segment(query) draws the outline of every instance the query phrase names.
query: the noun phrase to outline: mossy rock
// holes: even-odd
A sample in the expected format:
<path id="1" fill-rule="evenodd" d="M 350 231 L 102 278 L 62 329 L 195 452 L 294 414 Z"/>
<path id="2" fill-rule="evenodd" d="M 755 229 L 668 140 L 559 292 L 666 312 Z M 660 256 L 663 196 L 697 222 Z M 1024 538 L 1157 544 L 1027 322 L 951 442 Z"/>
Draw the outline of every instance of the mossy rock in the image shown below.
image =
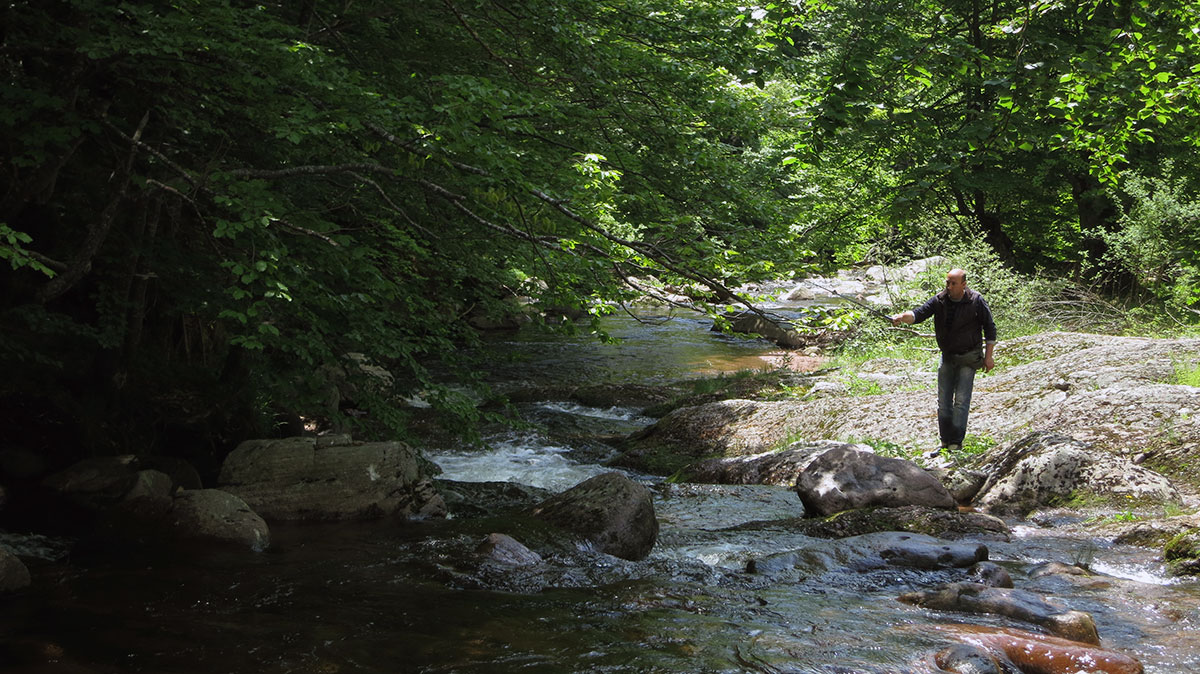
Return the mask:
<path id="1" fill-rule="evenodd" d="M 1195 576 L 1200 575 L 1200 529 L 1193 529 L 1179 534 L 1166 543 L 1164 547 L 1164 558 L 1167 562 L 1169 573 L 1175 576 Z"/>

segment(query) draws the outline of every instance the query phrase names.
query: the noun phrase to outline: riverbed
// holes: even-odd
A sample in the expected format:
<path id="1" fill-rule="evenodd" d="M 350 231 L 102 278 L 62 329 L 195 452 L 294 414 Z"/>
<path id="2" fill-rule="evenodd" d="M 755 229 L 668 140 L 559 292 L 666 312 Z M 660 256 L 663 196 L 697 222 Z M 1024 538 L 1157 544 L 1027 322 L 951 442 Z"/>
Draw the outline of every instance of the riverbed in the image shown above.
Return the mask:
<path id="1" fill-rule="evenodd" d="M 765 577 L 745 572 L 746 560 L 814 543 L 784 527 L 734 528 L 741 523 L 792 518 L 804 512 L 794 492 L 776 486 L 669 485 L 659 478 L 629 473 L 653 492 L 661 536 L 648 559 L 633 563 L 593 553 L 547 554 L 542 568 L 522 576 L 489 575 L 470 568 L 469 551 L 491 531 L 537 540 L 518 519 L 457 517 L 420 521 L 273 525 L 271 547 L 262 553 L 224 550 L 126 554 L 116 550 L 71 553 L 62 541 L 42 541 L 26 554 L 35 580 L 32 589 L 5 599 L 0 624 L 0 672 L 300 673 L 411 672 L 424 674 L 538 672 L 794 672 L 807 674 L 929 672 L 928 656 L 948 642 L 934 626 L 959 623 L 1038 629 L 1001 617 L 925 610 L 896 601 L 898 594 L 964 578 L 963 570 L 879 569 Z M 1137 657 L 1151 674 L 1190 674 L 1200 670 L 1200 583 L 1169 579 L 1156 551 L 1081 535 L 1078 528 L 1062 526 L 1059 520 L 1011 521 L 1012 537 L 978 539 L 1021 587 L 1093 616 L 1104 646 Z M 496 336 L 494 385 L 508 388 L 550 383 L 653 383 L 771 366 L 774 347 L 756 340 L 710 332 L 702 319 L 639 320 L 614 316 L 606 326 L 619 343 L 602 345 L 588 335 L 565 336 L 528 332 Z M 506 482 L 557 492 L 604 471 L 605 447 L 591 438 L 626 434 L 653 422 L 634 408 L 585 406 L 568 400 L 539 400 L 520 404 L 529 428 L 491 431 L 482 446 L 440 446 L 428 452 L 449 483 Z M 1087 565 L 1090 577 L 1034 576 L 1029 572 L 1045 560 Z"/>

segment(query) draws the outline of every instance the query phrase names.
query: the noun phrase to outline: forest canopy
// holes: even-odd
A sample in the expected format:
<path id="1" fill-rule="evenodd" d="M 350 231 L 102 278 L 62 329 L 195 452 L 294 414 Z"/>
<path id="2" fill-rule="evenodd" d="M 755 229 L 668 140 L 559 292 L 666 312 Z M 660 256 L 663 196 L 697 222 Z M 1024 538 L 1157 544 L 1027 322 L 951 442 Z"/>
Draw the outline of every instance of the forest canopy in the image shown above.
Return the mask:
<path id="1" fill-rule="evenodd" d="M 394 400 L 420 392 L 439 409 L 470 421 L 480 414 L 472 402 L 438 382 L 446 368 L 478 372 L 462 355 L 483 326 L 530 314 L 561 329 L 598 329 L 598 318 L 638 296 L 672 291 L 712 314 L 753 301 L 732 290 L 740 285 L 835 265 L 928 254 L 953 241 L 982 240 L 1008 264 L 1148 293 L 1188 316 L 1197 300 L 1200 237 L 1195 201 L 1200 8 L 1190 2 L 809 1 L 748 6 L 693 0 L 440 0 L 424 3 L 51 0 L 7 3 L 0 13 L 0 70 L 5 76 L 0 177 L 0 357 L 6 375 L 0 393 L 8 424 L 48 444 L 67 441 L 85 453 L 161 451 L 184 435 L 215 453 L 294 414 L 342 424 L 337 398 L 349 390 L 373 421 L 400 432 L 409 422 Z"/>

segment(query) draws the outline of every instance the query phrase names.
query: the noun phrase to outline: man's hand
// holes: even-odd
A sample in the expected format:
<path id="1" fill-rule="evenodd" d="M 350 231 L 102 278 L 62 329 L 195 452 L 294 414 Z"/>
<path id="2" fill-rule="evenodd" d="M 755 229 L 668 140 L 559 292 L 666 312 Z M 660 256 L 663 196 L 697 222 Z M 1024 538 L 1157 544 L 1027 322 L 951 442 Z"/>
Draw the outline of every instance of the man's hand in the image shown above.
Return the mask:
<path id="1" fill-rule="evenodd" d="M 902 313 L 893 315 L 890 317 L 893 326 L 898 326 L 903 323 L 912 324 L 915 322 L 915 316 L 912 311 L 907 311 Z"/>
<path id="2" fill-rule="evenodd" d="M 991 354 L 987 354 L 984 359 L 983 366 L 985 372 L 990 372 L 994 367 L 994 359 Z"/>

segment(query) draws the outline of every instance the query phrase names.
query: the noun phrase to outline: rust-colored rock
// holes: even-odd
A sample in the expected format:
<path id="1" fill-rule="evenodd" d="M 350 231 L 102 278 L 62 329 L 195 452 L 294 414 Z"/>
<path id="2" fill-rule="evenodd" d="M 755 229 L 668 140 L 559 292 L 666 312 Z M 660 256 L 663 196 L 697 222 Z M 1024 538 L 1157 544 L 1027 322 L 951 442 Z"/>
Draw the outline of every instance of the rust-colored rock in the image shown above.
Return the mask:
<path id="1" fill-rule="evenodd" d="M 1081 671 L 1098 674 L 1144 674 L 1144 668 L 1138 660 L 1119 652 L 1051 636 L 1011 629 L 959 624 L 932 626 L 932 629 L 942 632 L 960 642 L 980 648 L 1010 661 L 1022 672 L 1029 674 L 1074 674 Z"/>

